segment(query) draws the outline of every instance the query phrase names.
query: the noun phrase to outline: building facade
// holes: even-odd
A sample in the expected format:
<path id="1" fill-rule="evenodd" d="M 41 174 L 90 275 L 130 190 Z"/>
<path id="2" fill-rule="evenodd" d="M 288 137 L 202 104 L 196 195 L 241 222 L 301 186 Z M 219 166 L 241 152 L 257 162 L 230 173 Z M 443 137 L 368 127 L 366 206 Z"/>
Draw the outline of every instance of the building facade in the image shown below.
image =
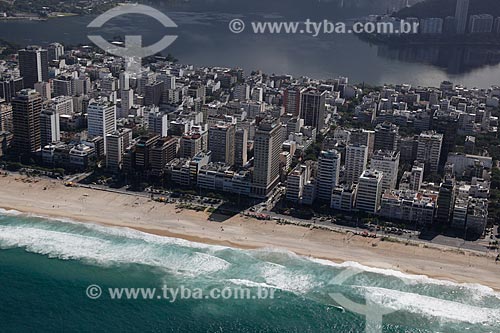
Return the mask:
<path id="1" fill-rule="evenodd" d="M 338 151 L 334 150 L 328 151 L 321 151 L 318 162 L 317 181 L 317 193 L 316 198 L 323 201 L 331 203 L 332 192 L 334 188 L 336 188 L 339 182 L 339 174 L 341 166 L 341 155 Z"/>
<path id="2" fill-rule="evenodd" d="M 14 141 L 13 146 L 14 150 L 20 153 L 33 153 L 39 151 L 41 148 L 41 141 L 40 118 L 42 107 L 42 98 L 35 90 L 29 89 L 24 89 L 18 93 L 16 97 L 12 101 L 13 119 Z"/>
<path id="3" fill-rule="evenodd" d="M 383 176 L 382 172 L 370 170 L 365 170 L 359 178 L 357 189 L 356 198 L 356 208 L 362 211 L 375 214 L 379 211 L 382 193 L 382 180 Z"/>
<path id="4" fill-rule="evenodd" d="M 368 158 L 368 147 L 364 145 L 348 145 L 346 148 L 345 171 L 345 181 L 347 185 L 349 185 L 357 183 L 358 179 L 367 168 Z"/>
<path id="5" fill-rule="evenodd" d="M 279 156 L 281 152 L 282 140 L 282 129 L 280 121 L 273 119 L 263 119 L 255 133 L 254 146 L 254 170 L 252 186 L 252 193 L 259 197 L 267 197 L 279 181 L 280 169 L 280 163 Z"/>
<path id="6" fill-rule="evenodd" d="M 49 77 L 48 70 L 48 54 L 47 50 L 37 46 L 30 46 L 26 48 L 18 51 L 18 58 L 19 64 L 20 74 L 23 78 L 25 88 L 34 88 L 35 83 L 40 82 L 48 82 Z"/>
<path id="7" fill-rule="evenodd" d="M 326 92 L 321 92 L 312 88 L 310 88 L 302 92 L 300 113 L 300 117 L 304 120 L 304 125 L 315 127 L 319 131 L 323 129 L 325 125 L 325 112 L 326 104 L 325 100 Z"/>

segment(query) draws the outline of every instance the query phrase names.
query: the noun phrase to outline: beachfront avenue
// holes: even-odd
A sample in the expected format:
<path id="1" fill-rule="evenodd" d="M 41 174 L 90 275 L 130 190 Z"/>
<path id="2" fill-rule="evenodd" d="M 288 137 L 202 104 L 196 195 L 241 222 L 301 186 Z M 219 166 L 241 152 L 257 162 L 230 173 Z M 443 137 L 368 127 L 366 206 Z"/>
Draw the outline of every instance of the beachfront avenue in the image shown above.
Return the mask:
<path id="1" fill-rule="evenodd" d="M 277 289 L 259 286 L 255 288 L 235 287 L 216 288 L 208 289 L 187 287 L 183 285 L 175 287 L 171 287 L 162 284 L 161 288 L 133 287 L 129 288 L 123 287 L 115 287 L 103 288 L 93 283 L 86 288 L 86 296 L 90 299 L 95 300 L 103 298 L 114 300 L 165 300 L 171 303 L 181 300 L 271 300 L 275 298 L 275 290 Z"/>

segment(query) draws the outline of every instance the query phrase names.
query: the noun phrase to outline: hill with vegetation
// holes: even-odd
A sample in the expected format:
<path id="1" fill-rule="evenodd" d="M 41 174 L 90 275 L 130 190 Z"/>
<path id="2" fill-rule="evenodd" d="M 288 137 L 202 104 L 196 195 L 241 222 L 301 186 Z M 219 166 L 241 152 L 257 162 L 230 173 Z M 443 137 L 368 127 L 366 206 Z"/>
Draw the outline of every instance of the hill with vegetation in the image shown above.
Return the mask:
<path id="1" fill-rule="evenodd" d="M 394 14 L 395 17 L 402 18 L 412 17 L 423 18 L 437 17 L 442 18 L 455 15 L 455 11 L 457 0 L 428 0 L 418 3 L 411 7 L 405 8 Z M 496 17 L 500 17 L 500 0 L 471 0 L 470 2 L 469 15 L 482 14 L 490 14 Z"/>
<path id="2" fill-rule="evenodd" d="M 118 2 L 117 0 L 99 2 L 95 2 L 88 0 L 81 1 L 79 0 L 69 0 L 65 1 L 55 0 L 39 0 L 35 1 L 29 0 L 0 0 L 0 13 L 7 13 L 8 16 L 15 16 L 21 14 L 27 14 L 38 15 L 43 17 L 52 12 L 67 13 L 79 14 L 82 15 L 103 12 L 115 6 Z"/>

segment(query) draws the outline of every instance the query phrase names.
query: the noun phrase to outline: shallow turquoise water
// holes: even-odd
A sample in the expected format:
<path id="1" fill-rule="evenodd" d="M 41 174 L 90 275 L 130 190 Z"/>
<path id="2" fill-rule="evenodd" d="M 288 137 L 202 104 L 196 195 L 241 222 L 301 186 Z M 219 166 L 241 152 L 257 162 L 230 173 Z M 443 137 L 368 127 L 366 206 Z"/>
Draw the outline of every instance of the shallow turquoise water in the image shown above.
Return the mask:
<path id="1" fill-rule="evenodd" d="M 459 285 L 418 276 L 405 275 L 399 272 L 367 268 L 355 263 L 336 264 L 326 261 L 308 259 L 285 251 L 267 250 L 250 251 L 193 243 L 178 239 L 159 237 L 123 228 L 109 228 L 93 225 L 51 220 L 4 212 L 0 217 L 0 332 L 269 332 L 365 332 L 365 317 L 340 306 L 329 294 L 340 294 L 358 303 L 369 302 L 394 312 L 384 316 L 382 332 L 500 332 L 500 295 L 489 288 L 478 285 Z M 159 288 L 166 284 L 170 288 L 182 287 L 201 290 L 247 287 L 255 294 L 259 288 L 274 288 L 275 299 L 201 299 L 178 299 L 174 302 L 165 299 L 115 300 L 106 291 L 110 288 L 122 287 L 137 288 Z M 99 285 L 103 291 L 102 296 L 94 301 L 86 296 L 87 287 L 93 284 Z M 340 285 L 334 279 L 347 273 L 351 276 Z"/>

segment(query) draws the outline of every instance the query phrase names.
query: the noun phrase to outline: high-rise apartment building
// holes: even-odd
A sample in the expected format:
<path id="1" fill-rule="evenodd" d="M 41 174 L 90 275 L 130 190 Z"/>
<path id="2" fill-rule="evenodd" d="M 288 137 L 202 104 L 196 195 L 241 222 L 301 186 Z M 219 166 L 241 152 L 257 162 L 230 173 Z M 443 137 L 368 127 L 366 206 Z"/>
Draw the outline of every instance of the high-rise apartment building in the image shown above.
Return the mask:
<path id="1" fill-rule="evenodd" d="M 248 130 L 244 128 L 239 128 L 236 130 L 235 137 L 235 164 L 239 166 L 243 166 L 247 163 L 248 159 L 248 153 L 247 155 L 248 145 Z"/>
<path id="2" fill-rule="evenodd" d="M 346 184 L 350 185 L 357 182 L 362 173 L 367 169 L 368 157 L 368 147 L 364 145 L 351 145 L 346 146 L 345 172 L 345 176 Z"/>
<path id="3" fill-rule="evenodd" d="M 0 132 L 13 132 L 13 116 L 12 105 L 9 103 L 7 103 L 3 102 L 5 103 L 0 103 Z"/>
<path id="4" fill-rule="evenodd" d="M 122 117 L 124 117 L 128 116 L 130 110 L 134 103 L 134 94 L 133 90 L 121 90 L 120 94 L 121 96 L 121 113 Z"/>
<path id="5" fill-rule="evenodd" d="M 379 151 L 381 150 L 375 152 L 372 158 L 371 163 L 371 170 L 375 170 L 379 171 L 383 173 L 382 184 L 382 190 L 392 190 L 396 188 L 397 184 L 399 167 L 400 157 L 400 153 L 393 151 Z"/>
<path id="6" fill-rule="evenodd" d="M 165 85 L 165 89 L 168 90 L 175 90 L 176 88 L 176 77 L 173 75 L 164 73 L 160 73 L 162 74 L 158 75 L 157 79 L 163 81 Z"/>
<path id="7" fill-rule="evenodd" d="M 237 84 L 234 89 L 233 95 L 233 99 L 238 100 L 243 102 L 246 101 L 250 99 L 250 87 L 249 85 L 245 83 L 240 83 L 242 84 Z"/>
<path id="8" fill-rule="evenodd" d="M 51 143 L 59 142 L 61 137 L 60 128 L 59 114 L 53 110 L 48 109 L 42 111 L 40 116 L 41 142 L 41 146 L 42 148 Z"/>
<path id="9" fill-rule="evenodd" d="M 417 157 L 417 161 L 425 165 L 424 173 L 427 175 L 439 172 L 439 164 L 443 140 L 443 135 L 439 134 L 434 131 L 429 131 L 421 133 L 418 140 Z"/>
<path id="10" fill-rule="evenodd" d="M 62 44 L 58 43 L 50 43 L 47 49 L 48 53 L 48 61 L 50 62 L 55 60 L 59 60 L 64 54 L 64 47 Z"/>
<path id="11" fill-rule="evenodd" d="M 328 151 L 322 151 L 320 154 L 318 164 L 316 194 L 316 198 L 323 201 L 331 202 L 331 198 L 333 189 L 338 185 L 339 181 L 339 175 L 341 164 L 341 155 L 338 151 L 334 150 L 330 150 Z"/>
<path id="12" fill-rule="evenodd" d="M 377 213 L 380 208 L 380 205 L 382 193 L 382 180 L 383 176 L 382 172 L 370 170 L 366 170 L 359 178 L 357 189 L 356 198 L 356 208 L 362 211 L 373 213 Z"/>
<path id="13" fill-rule="evenodd" d="M 52 88 L 51 83 L 47 82 L 37 82 L 36 84 L 35 82 L 34 88 L 41 96 L 43 101 L 46 101 L 52 99 Z"/>
<path id="14" fill-rule="evenodd" d="M 251 91 L 251 99 L 252 101 L 261 102 L 263 101 L 264 93 L 264 89 L 261 87 L 254 87 Z"/>
<path id="15" fill-rule="evenodd" d="M 2 76 L 0 79 L 0 99 L 4 99 L 9 104 L 13 97 L 15 97 L 18 92 L 23 89 L 24 85 L 22 76 L 17 78 L 10 76 Z"/>
<path id="16" fill-rule="evenodd" d="M 132 129 L 120 129 L 110 133 L 106 135 L 106 167 L 110 170 L 117 171 L 121 169 L 123 162 L 123 155 L 132 142 Z"/>
<path id="17" fill-rule="evenodd" d="M 399 133 L 399 127 L 393 124 L 388 122 L 384 122 L 384 123 L 377 125 L 375 129 L 374 151 L 382 150 L 387 151 L 398 151 Z"/>
<path id="18" fill-rule="evenodd" d="M 135 167 L 137 171 L 141 171 L 143 172 L 149 170 L 151 165 L 151 153 L 152 149 L 160 138 L 158 135 L 150 135 L 142 136 L 139 138 L 135 147 Z"/>
<path id="19" fill-rule="evenodd" d="M 312 205 L 316 199 L 316 188 L 314 179 L 310 179 L 314 171 L 312 170 L 316 168 L 317 163 L 312 161 L 308 161 L 304 164 L 298 164 L 288 176 L 287 179 L 286 196 L 288 201 L 300 204 L 308 205 Z"/>
<path id="20" fill-rule="evenodd" d="M 309 180 L 310 174 L 310 169 L 308 165 L 304 164 L 298 164 L 295 168 L 287 177 L 287 182 L 286 197 L 288 201 L 296 203 L 301 203 L 304 191 L 304 187 Z"/>
<path id="21" fill-rule="evenodd" d="M 70 75 L 59 75 L 59 76 L 52 80 L 53 94 L 54 97 L 61 96 L 72 96 L 74 95 L 73 90 L 73 83 L 74 77 Z"/>
<path id="22" fill-rule="evenodd" d="M 154 107 L 149 110 L 148 116 L 148 129 L 149 133 L 159 135 L 162 137 L 168 137 L 168 116 L 166 113 L 160 112 L 158 107 Z"/>
<path id="23" fill-rule="evenodd" d="M 30 46 L 25 49 L 18 51 L 18 58 L 19 64 L 20 74 L 23 78 L 25 88 L 34 88 L 35 83 L 40 82 L 47 82 L 49 78 L 48 71 L 48 54 L 47 50 L 37 46 Z"/>
<path id="24" fill-rule="evenodd" d="M 310 126 L 314 127 L 319 131 L 323 129 L 325 125 L 325 117 L 326 99 L 325 101 L 326 92 L 321 92 L 318 90 L 313 88 L 309 88 L 302 92 L 301 105 L 300 112 L 300 116 L 304 121 L 304 126 Z"/>
<path id="25" fill-rule="evenodd" d="M 110 95 L 119 90 L 119 80 L 112 76 L 111 75 L 104 77 L 100 82 L 100 88 L 103 93 L 107 95 Z"/>
<path id="26" fill-rule="evenodd" d="M 167 164 L 175 158 L 177 151 L 177 147 L 178 139 L 171 137 L 166 137 L 158 140 L 155 144 L 151 149 L 151 154 L 150 158 L 151 162 L 151 171 L 152 175 L 157 176 L 161 176 L 164 174 Z"/>
<path id="27" fill-rule="evenodd" d="M 448 154 L 454 150 L 456 146 L 456 135 L 459 128 L 460 115 L 456 112 L 447 112 L 438 110 L 434 114 L 431 121 L 431 129 L 443 135 L 443 139 L 439 164 L 442 168 L 445 165 L 448 157 Z"/>
<path id="28" fill-rule="evenodd" d="M 60 96 L 52 99 L 50 104 L 51 108 L 55 111 L 60 115 L 70 115 L 74 114 L 74 102 L 72 97 L 66 96 Z"/>
<path id="29" fill-rule="evenodd" d="M 437 206 L 436 222 L 440 224 L 445 225 L 449 224 L 452 216 L 456 198 L 456 189 L 455 180 L 451 177 L 447 177 L 440 187 L 438 199 Z"/>
<path id="30" fill-rule="evenodd" d="M 18 93 L 16 97 L 12 101 L 14 138 L 13 149 L 20 153 L 32 153 L 40 150 L 41 146 L 40 121 L 40 116 L 42 109 L 42 99 L 36 91 L 32 89 L 24 89 Z"/>
<path id="31" fill-rule="evenodd" d="M 191 132 L 193 133 L 187 133 L 182 136 L 180 140 L 180 145 L 179 156 L 182 158 L 192 158 L 198 154 L 203 151 L 204 141 L 208 139 L 207 133 Z"/>
<path id="32" fill-rule="evenodd" d="M 299 116 L 300 112 L 301 103 L 302 97 L 302 89 L 298 87 L 288 87 L 284 92 L 283 100 L 283 104 L 285 108 L 285 113 L 290 114 L 291 114 L 296 117 Z"/>
<path id="33" fill-rule="evenodd" d="M 349 130 L 350 134 L 349 141 L 350 144 L 357 145 L 364 145 L 368 147 L 368 151 L 369 157 L 373 155 L 374 150 L 375 138 L 375 131 L 363 129 L 352 129 L 354 130 Z"/>
<path id="34" fill-rule="evenodd" d="M 282 127 L 280 121 L 268 118 L 261 121 L 255 134 L 254 143 L 254 169 L 252 189 L 252 193 L 259 197 L 264 197 L 268 196 L 274 187 L 279 182 L 280 168 L 280 163 L 279 156 L 281 151 L 282 141 Z"/>
<path id="35" fill-rule="evenodd" d="M 420 163 L 417 162 L 412 168 L 411 172 L 410 181 L 410 190 L 415 191 L 420 191 L 423 182 L 424 174 L 424 165 Z"/>
<path id="36" fill-rule="evenodd" d="M 127 72 L 121 72 L 119 75 L 119 86 L 120 90 L 130 90 L 130 74 Z"/>
<path id="37" fill-rule="evenodd" d="M 412 137 L 405 137 L 400 139 L 398 146 L 401 155 L 400 158 L 402 164 L 412 165 L 416 158 L 418 145 L 418 136 L 414 136 Z"/>
<path id="38" fill-rule="evenodd" d="M 162 81 L 155 81 L 145 86 L 145 105 L 150 106 L 154 105 L 155 106 L 159 106 L 162 101 L 162 97 L 164 89 L 164 82 Z"/>
<path id="39" fill-rule="evenodd" d="M 104 144 L 106 148 L 106 135 L 116 131 L 116 107 L 113 103 L 106 101 L 102 100 L 98 100 L 90 103 L 87 109 L 88 133 L 89 137 L 95 137 L 99 136 L 105 139 Z"/>
<path id="40" fill-rule="evenodd" d="M 219 123 L 210 128 L 209 131 L 208 149 L 212 152 L 212 162 L 221 162 L 225 163 L 229 165 L 234 165 L 235 159 L 235 137 L 236 129 L 234 124 L 226 123 Z"/>

